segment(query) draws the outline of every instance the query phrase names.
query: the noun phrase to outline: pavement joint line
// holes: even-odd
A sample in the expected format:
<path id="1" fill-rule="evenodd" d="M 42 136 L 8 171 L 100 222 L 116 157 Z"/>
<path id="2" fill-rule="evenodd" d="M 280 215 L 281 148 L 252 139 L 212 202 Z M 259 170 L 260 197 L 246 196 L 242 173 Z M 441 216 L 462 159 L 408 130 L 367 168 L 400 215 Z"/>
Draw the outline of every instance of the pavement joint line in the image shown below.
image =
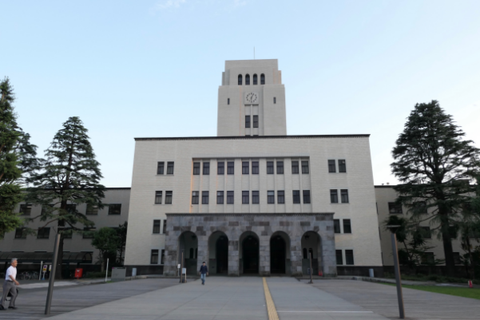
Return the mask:
<path id="1" fill-rule="evenodd" d="M 291 311 L 283 310 L 279 310 L 276 312 L 291 313 L 343 313 L 356 314 L 354 313 L 363 314 L 367 313 L 372 315 L 373 311 Z"/>
<path id="2" fill-rule="evenodd" d="M 267 309 L 269 320 L 279 320 L 279 318 L 276 310 L 275 305 L 271 296 L 271 294 L 265 277 L 263 277 L 263 284 L 265 297 Z"/>

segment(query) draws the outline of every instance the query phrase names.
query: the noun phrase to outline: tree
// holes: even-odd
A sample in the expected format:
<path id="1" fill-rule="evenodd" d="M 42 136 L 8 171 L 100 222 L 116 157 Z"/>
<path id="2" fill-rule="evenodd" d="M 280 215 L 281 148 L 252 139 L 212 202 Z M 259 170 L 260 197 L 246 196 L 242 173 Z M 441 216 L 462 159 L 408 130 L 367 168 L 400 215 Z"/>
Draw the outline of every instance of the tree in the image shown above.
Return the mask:
<path id="1" fill-rule="evenodd" d="M 452 240 L 463 218 L 462 208 L 470 199 L 471 195 L 475 188 L 470 182 L 478 170 L 479 163 L 478 150 L 470 140 L 463 140 L 464 133 L 459 127 L 455 125 L 451 116 L 444 113 L 437 101 L 417 104 L 409 116 L 405 125 L 404 130 L 400 135 L 392 152 L 394 161 L 391 165 L 393 174 L 402 182 L 394 188 L 399 194 L 398 201 L 407 207 L 412 219 L 418 222 L 429 222 L 432 227 L 432 231 L 438 233 L 442 237 L 447 275 L 454 276 L 454 260 L 452 246 Z"/>
<path id="2" fill-rule="evenodd" d="M 42 160 L 42 170 L 32 174 L 28 181 L 34 184 L 29 190 L 29 202 L 42 205 L 42 213 L 37 217 L 33 217 L 32 220 L 38 218 L 46 223 L 43 227 L 57 224 L 60 240 L 60 246 L 58 256 L 58 263 L 55 277 L 61 280 L 62 274 L 63 246 L 64 238 L 73 231 L 80 232 L 93 228 L 94 223 L 87 218 L 85 214 L 81 213 L 77 210 L 77 205 L 85 203 L 89 206 L 103 207 L 101 200 L 104 196 L 104 186 L 99 183 L 102 176 L 87 134 L 87 130 L 83 125 L 82 121 L 77 117 L 70 117 L 56 134 L 49 148 L 45 151 L 46 159 Z"/>
<path id="3" fill-rule="evenodd" d="M 117 251 L 118 251 L 117 262 L 119 265 L 123 266 L 124 264 L 124 252 L 126 244 L 127 232 L 128 226 L 128 222 L 124 222 L 123 224 L 119 226 L 116 230 L 119 238 L 119 243 Z"/>
<path id="4" fill-rule="evenodd" d="M 121 245 L 121 240 L 117 230 L 113 228 L 105 227 L 98 230 L 100 231 L 95 232 L 92 241 L 92 245 L 100 251 L 100 257 L 102 264 L 101 271 L 104 272 L 107 258 L 114 263 L 116 260 L 118 250 Z"/>

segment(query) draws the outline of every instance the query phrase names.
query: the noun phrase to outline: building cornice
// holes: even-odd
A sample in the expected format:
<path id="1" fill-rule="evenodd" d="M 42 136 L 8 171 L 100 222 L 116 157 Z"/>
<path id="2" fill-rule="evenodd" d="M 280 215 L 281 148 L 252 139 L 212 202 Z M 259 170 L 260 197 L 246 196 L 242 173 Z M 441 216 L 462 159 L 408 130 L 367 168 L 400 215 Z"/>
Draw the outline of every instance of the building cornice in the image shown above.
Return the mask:
<path id="1" fill-rule="evenodd" d="M 325 139 L 340 138 L 368 138 L 371 134 L 337 134 L 333 135 L 290 135 L 268 136 L 214 136 L 192 137 L 153 137 L 133 138 L 137 141 L 152 141 L 185 140 L 250 140 L 273 139 L 310 139 L 314 138 L 316 139 L 321 138 Z"/>

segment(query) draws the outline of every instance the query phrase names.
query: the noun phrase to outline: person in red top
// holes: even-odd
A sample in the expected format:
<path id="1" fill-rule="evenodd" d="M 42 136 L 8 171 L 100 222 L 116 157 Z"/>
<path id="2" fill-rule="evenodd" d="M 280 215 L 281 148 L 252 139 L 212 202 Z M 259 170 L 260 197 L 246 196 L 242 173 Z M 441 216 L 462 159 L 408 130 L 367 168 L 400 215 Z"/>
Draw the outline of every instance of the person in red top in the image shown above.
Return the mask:
<path id="1" fill-rule="evenodd" d="M 17 288 L 16 286 L 20 284 L 16 279 L 17 271 L 16 267 L 18 263 L 17 258 L 13 258 L 11 261 L 11 266 L 7 270 L 4 284 L 3 285 L 3 295 L 0 301 L 0 310 L 4 310 L 4 301 L 10 291 L 11 297 L 10 303 L 8 309 L 17 309 L 15 306 L 15 302 L 17 294 Z"/>

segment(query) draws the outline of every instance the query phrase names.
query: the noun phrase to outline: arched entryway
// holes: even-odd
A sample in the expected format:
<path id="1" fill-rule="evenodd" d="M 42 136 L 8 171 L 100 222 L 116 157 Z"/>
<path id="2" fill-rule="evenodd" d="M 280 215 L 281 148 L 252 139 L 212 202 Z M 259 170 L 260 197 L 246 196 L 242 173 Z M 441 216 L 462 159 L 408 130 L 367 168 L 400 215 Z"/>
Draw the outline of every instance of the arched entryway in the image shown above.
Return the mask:
<path id="1" fill-rule="evenodd" d="M 228 246 L 229 240 L 225 233 L 218 231 L 212 234 L 209 239 L 209 270 L 211 274 L 228 274 Z"/>
<path id="2" fill-rule="evenodd" d="M 245 274 L 259 274 L 259 237 L 253 232 L 249 231 L 242 234 L 239 241 L 240 245 L 239 251 L 240 255 L 239 261 L 240 265 L 240 273 Z"/>
<path id="3" fill-rule="evenodd" d="M 187 275 L 197 275 L 197 267 L 198 245 L 198 241 L 197 236 L 192 232 L 188 231 L 182 233 L 179 238 L 179 251 L 178 255 L 179 259 L 178 263 L 181 264 L 182 252 L 184 260 L 183 264 L 187 271 Z"/>
<path id="4" fill-rule="evenodd" d="M 286 233 L 282 232 L 275 232 L 270 239 L 270 274 L 290 274 L 290 255 L 289 257 L 290 249 L 290 238 Z"/>
<path id="5" fill-rule="evenodd" d="M 310 262 L 310 258 L 312 259 L 311 263 L 312 263 L 313 274 L 318 276 L 318 272 L 322 270 L 322 260 L 321 239 L 318 233 L 313 231 L 309 231 L 304 233 L 301 240 L 302 252 L 302 271 L 305 275 L 309 274 Z"/>

